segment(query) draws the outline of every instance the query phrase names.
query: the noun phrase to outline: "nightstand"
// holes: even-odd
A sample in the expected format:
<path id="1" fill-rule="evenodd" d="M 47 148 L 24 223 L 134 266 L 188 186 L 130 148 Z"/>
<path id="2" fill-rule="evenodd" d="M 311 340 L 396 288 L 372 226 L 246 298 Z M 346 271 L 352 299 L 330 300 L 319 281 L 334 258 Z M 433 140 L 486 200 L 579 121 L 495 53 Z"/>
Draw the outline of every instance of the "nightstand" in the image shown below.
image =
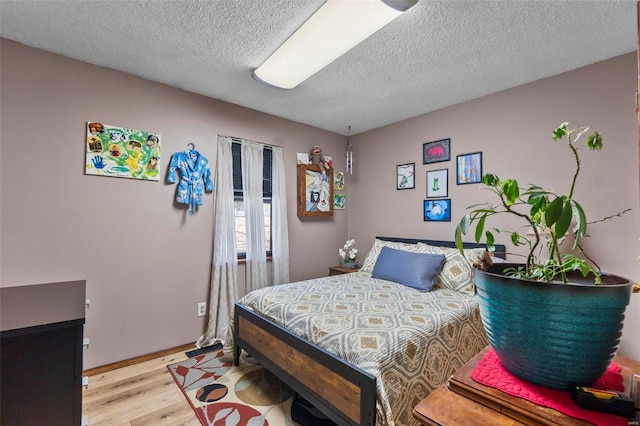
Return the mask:
<path id="1" fill-rule="evenodd" d="M 591 425 L 591 423 L 570 417 L 550 408 L 539 406 L 523 399 L 511 396 L 494 388 L 482 385 L 474 381 L 470 376 L 476 365 L 488 349 L 485 349 L 470 361 L 453 374 L 449 380 L 416 405 L 412 413 L 414 418 L 424 425 L 442 426 L 453 425 L 499 425 L 503 426 L 526 425 L 557 425 L 574 426 Z M 640 381 L 640 362 L 617 356 L 613 360 L 620 365 L 625 384 L 625 388 L 632 398 L 638 403 L 639 397 L 638 393 Z"/>
<path id="2" fill-rule="evenodd" d="M 358 268 L 348 268 L 341 266 L 331 266 L 333 267 L 329 267 L 329 274 L 330 276 L 343 274 L 350 273 L 358 271 Z"/>

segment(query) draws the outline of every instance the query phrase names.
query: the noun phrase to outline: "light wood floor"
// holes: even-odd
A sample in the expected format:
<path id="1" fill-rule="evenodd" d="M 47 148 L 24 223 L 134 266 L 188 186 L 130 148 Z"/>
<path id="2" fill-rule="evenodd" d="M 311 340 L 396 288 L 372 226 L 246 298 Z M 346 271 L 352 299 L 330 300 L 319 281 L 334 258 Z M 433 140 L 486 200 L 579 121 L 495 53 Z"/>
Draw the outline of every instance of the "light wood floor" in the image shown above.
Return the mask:
<path id="1" fill-rule="evenodd" d="M 83 391 L 83 416 L 88 416 L 88 426 L 110 425 L 121 426 L 164 425 L 200 425 L 193 411 L 174 381 L 166 366 L 187 359 L 183 351 L 159 357 L 144 362 L 89 376 L 89 387 Z"/>

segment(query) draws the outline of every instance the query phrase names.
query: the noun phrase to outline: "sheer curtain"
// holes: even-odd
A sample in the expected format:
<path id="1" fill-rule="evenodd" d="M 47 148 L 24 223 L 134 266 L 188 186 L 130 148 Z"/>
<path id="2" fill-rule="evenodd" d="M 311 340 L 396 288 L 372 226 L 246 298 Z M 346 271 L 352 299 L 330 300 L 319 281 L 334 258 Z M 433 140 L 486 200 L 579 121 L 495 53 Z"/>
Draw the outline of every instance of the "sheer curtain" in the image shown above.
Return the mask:
<path id="1" fill-rule="evenodd" d="M 263 155 L 264 145 L 247 141 L 243 141 L 241 148 L 242 156 L 242 179 L 246 226 L 246 291 L 249 292 L 267 286 L 267 272 L 263 191 Z"/>
<path id="2" fill-rule="evenodd" d="M 272 159 L 273 162 L 272 169 L 272 252 L 273 284 L 280 284 L 289 282 L 289 251 L 286 198 L 286 183 L 284 161 L 284 149 L 281 147 L 274 147 Z"/>
<path id="3" fill-rule="evenodd" d="M 210 290 L 208 330 L 196 342 L 197 348 L 224 341 L 238 295 L 238 269 L 235 222 L 232 142 L 241 143 L 242 171 L 242 182 L 246 229 L 246 292 L 268 286 L 263 189 L 263 160 L 264 144 L 218 135 L 218 142 L 216 168 L 216 193 L 214 205 L 214 223 L 213 256 Z M 284 168 L 284 151 L 282 147 L 272 147 L 272 185 L 271 216 L 273 275 L 273 284 L 289 282 L 289 252 L 286 197 L 286 182 Z"/>
<path id="4" fill-rule="evenodd" d="M 214 228 L 212 269 L 210 286 L 209 317 L 207 331 L 195 342 L 198 348 L 210 345 L 220 340 L 224 340 L 237 297 L 237 257 L 235 231 L 235 223 L 232 157 L 231 138 L 224 136 L 218 136 L 216 175 L 216 185 L 217 190 L 214 206 Z"/>

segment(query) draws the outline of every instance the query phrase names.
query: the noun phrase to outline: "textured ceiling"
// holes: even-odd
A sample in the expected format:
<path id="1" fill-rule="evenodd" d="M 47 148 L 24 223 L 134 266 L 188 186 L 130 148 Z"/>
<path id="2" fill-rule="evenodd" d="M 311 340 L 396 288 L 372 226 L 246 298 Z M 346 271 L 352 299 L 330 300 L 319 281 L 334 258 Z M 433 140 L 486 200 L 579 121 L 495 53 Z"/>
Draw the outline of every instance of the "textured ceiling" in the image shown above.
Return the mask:
<path id="1" fill-rule="evenodd" d="M 346 135 L 350 125 L 354 134 L 637 50 L 636 1 L 442 1 L 422 0 L 406 13 L 291 91 L 267 88 L 252 79 L 251 72 L 259 65 L 322 4 L 325 0 L 99 1 L 0 1 L 0 36 L 72 58 L 122 71 L 179 88 Z"/>

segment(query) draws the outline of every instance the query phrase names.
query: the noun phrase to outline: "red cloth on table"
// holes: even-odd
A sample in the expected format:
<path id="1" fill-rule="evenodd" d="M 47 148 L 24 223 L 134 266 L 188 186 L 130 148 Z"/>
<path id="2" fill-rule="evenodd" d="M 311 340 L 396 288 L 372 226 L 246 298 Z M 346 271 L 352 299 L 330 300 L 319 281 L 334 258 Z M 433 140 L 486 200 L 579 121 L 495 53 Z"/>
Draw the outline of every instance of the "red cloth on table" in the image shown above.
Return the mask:
<path id="1" fill-rule="evenodd" d="M 580 408 L 572 401 L 570 392 L 550 389 L 524 381 L 514 376 L 504 368 L 494 350 L 490 349 L 485 355 L 471 374 L 472 379 L 484 385 L 496 388 L 510 395 L 522 398 L 539 405 L 554 409 L 571 417 L 587 421 L 599 426 L 628 426 L 628 421 L 624 417 Z M 621 367 L 617 364 L 612 362 L 605 373 L 592 387 L 602 389 L 606 389 L 623 392 L 624 390 L 623 378 L 620 373 Z"/>

